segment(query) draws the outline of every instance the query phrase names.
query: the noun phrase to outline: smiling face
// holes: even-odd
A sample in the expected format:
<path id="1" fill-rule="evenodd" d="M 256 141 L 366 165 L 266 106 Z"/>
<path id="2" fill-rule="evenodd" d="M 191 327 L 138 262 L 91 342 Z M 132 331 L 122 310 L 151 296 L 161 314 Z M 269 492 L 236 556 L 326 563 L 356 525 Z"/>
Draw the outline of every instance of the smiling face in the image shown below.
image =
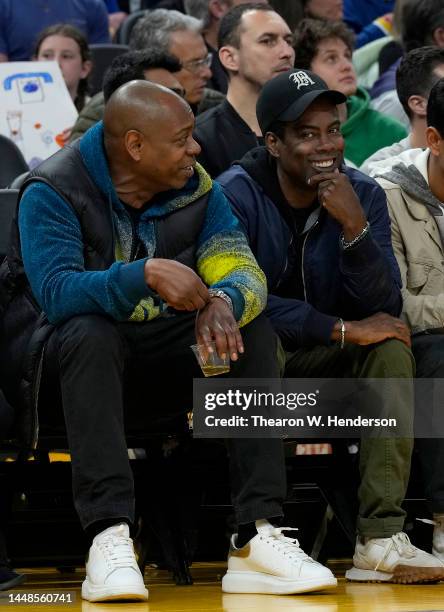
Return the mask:
<path id="1" fill-rule="evenodd" d="M 347 96 L 353 95 L 356 91 L 357 87 L 357 83 L 355 71 L 352 62 L 352 52 L 342 39 L 336 37 L 322 40 L 317 47 L 317 52 L 311 63 L 310 69 L 321 77 L 327 84 L 329 88 L 339 91 Z"/>
<path id="2" fill-rule="evenodd" d="M 197 156 L 200 152 L 200 145 L 191 137 L 194 126 L 194 117 L 189 106 L 178 98 L 168 97 L 163 103 L 162 114 L 156 119 L 154 127 L 153 122 L 147 122 L 147 128 L 145 132 L 132 131 L 127 141 L 131 156 L 137 163 L 137 172 L 143 182 L 149 184 L 153 191 L 160 192 L 172 189 L 181 189 L 193 175 Z"/>
<path id="3" fill-rule="evenodd" d="M 343 159 L 344 141 L 340 131 L 340 124 L 337 107 L 332 101 L 321 95 L 309 106 L 297 121 L 285 124 L 285 131 L 281 139 L 271 132 L 266 135 L 267 148 L 272 156 L 276 158 L 279 168 L 293 184 L 305 190 L 312 190 L 308 185 L 308 179 L 321 172 L 331 172 L 340 167 Z"/>

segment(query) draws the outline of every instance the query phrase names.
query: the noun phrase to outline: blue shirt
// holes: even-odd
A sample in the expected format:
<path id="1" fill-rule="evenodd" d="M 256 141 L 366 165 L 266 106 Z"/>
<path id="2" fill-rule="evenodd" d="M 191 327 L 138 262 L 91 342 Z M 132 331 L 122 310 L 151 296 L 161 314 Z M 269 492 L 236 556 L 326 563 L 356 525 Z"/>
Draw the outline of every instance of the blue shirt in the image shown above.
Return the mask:
<path id="1" fill-rule="evenodd" d="M 112 13 L 119 12 L 120 10 L 117 0 L 104 0 L 108 13 Z"/>
<path id="2" fill-rule="evenodd" d="M 108 26 L 108 14 L 103 0 L 43 0 L 39 2 L 32 0 L 0 0 L 0 53 L 6 54 L 10 61 L 26 61 L 30 59 L 34 51 L 35 42 L 38 35 L 42 30 L 49 26 L 60 23 L 68 23 L 76 27 L 86 35 L 89 43 L 105 43 L 110 41 Z"/>
<path id="3" fill-rule="evenodd" d="M 366 26 L 379 17 L 385 14 L 393 11 L 394 5 L 394 0 L 344 0 L 344 21 L 358 33 Z"/>

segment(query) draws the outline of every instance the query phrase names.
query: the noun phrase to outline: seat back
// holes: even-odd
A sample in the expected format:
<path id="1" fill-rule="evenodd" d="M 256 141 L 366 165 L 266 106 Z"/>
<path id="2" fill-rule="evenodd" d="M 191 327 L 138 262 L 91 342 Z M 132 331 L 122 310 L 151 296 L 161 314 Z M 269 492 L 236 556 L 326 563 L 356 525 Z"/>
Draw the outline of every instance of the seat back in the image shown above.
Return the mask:
<path id="1" fill-rule="evenodd" d="M 15 214 L 19 190 L 15 189 L 0 189 L 0 262 L 4 258 L 7 252 L 10 237 L 11 225 Z"/>
<path id="2" fill-rule="evenodd" d="M 11 190 L 20 190 L 24 182 L 28 177 L 31 171 L 27 171 L 19 175 L 12 181 L 8 187 Z"/>
<path id="3" fill-rule="evenodd" d="M 94 44 L 89 47 L 91 52 L 93 67 L 92 72 L 88 80 L 89 84 L 89 92 L 92 96 L 102 90 L 103 77 L 106 70 L 110 65 L 114 58 L 128 51 L 129 47 L 124 44 Z"/>
<path id="4" fill-rule="evenodd" d="M 14 142 L 6 136 L 0 135 L 0 188 L 5 188 L 19 175 L 29 170 L 28 166 L 20 150 Z"/>
<path id="5" fill-rule="evenodd" d="M 123 22 L 121 26 L 117 32 L 115 38 L 117 43 L 121 44 L 128 45 L 133 28 L 139 19 L 143 17 L 147 14 L 147 10 L 140 10 L 134 12 L 129 15 L 127 19 Z"/>

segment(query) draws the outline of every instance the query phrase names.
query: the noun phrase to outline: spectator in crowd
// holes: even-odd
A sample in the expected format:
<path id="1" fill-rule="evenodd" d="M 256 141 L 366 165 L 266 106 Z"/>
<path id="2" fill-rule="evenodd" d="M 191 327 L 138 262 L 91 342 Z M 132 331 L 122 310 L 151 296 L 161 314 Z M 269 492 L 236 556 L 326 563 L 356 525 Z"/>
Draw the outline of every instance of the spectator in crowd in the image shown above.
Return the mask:
<path id="1" fill-rule="evenodd" d="M 204 22 L 202 32 L 208 52 L 212 54 L 212 61 L 211 66 L 212 76 L 207 85 L 211 88 L 226 93 L 228 84 L 226 73 L 220 62 L 218 52 L 218 36 L 220 21 L 229 9 L 240 4 L 245 4 L 251 0 L 185 0 L 185 9 L 186 13 Z M 262 0 L 265 4 L 267 0 Z"/>
<path id="2" fill-rule="evenodd" d="M 406 114 L 400 102 L 396 89 L 396 74 L 402 59 L 403 50 L 391 65 L 377 79 L 369 91 L 371 99 L 371 107 L 375 110 L 383 114 L 395 119 L 408 128 L 409 126 L 409 118 Z"/>
<path id="3" fill-rule="evenodd" d="M 423 46 L 434 45 L 444 47 L 444 5 L 442 0 L 404 0 L 402 5 L 401 20 L 401 32 L 403 45 L 406 51 Z"/>
<path id="4" fill-rule="evenodd" d="M 8 339 L 23 339 L 24 312 L 33 313 L 30 329 L 44 322 L 29 301 L 27 285 L 54 328 L 46 346 L 44 370 L 54 362 L 54 385 L 59 378 L 72 461 L 74 501 L 82 524 L 92 539 L 81 596 L 88 600 L 146 599 L 148 595 L 135 559 L 129 528 L 134 522 L 134 494 L 123 425 L 131 431 L 131 414 L 140 422 L 140 397 L 145 397 L 149 375 L 149 397 L 144 414 L 158 408 L 180 414 L 192 404 L 192 378 L 203 376 L 189 347 L 196 341 L 207 347 L 214 338 L 217 352 L 232 358 L 230 377 L 278 377 L 276 338 L 268 321 L 261 313 L 266 301 L 266 282 L 221 190 L 195 160 L 200 148 L 192 137 L 194 118 L 187 102 L 161 86 L 139 80 L 125 84 L 109 98 L 103 120 L 78 140 L 42 163 L 25 185 L 18 212 L 20 239 L 13 242 L 15 257 L 7 259 L 9 286 L 19 289 L 10 307 L 17 329 L 8 328 Z M 228 439 L 233 484 L 231 489 L 240 532 L 233 539 L 228 571 L 223 583 L 224 591 L 290 593 L 332 587 L 337 583 L 330 571 L 304 554 L 295 539 L 286 538 L 272 522 L 280 519 L 286 489 L 282 439 Z M 165 372 L 171 373 L 171 385 L 165 385 Z"/>
<path id="5" fill-rule="evenodd" d="M 71 133 L 70 140 L 72 141 L 83 135 L 88 129 L 103 118 L 105 103 L 120 86 L 132 80 L 144 79 L 162 85 L 184 97 L 184 90 L 175 75 L 181 70 L 181 65 L 175 57 L 147 49 L 143 51 L 136 51 L 125 53 L 115 58 L 105 73 L 103 83 L 103 91 L 95 95 L 79 115 Z"/>
<path id="6" fill-rule="evenodd" d="M 89 44 L 109 42 L 108 21 L 107 12 L 103 0 L 43 0 L 39 4 L 33 0 L 0 0 L 0 61 L 30 61 L 38 33 L 50 25 L 65 23 L 75 26 L 83 32 L 87 39 Z"/>
<path id="7" fill-rule="evenodd" d="M 229 167 L 232 162 L 239 159 L 249 150 L 257 146 L 262 141 L 262 136 L 255 113 L 256 101 L 263 85 L 269 80 L 293 66 L 294 55 L 291 32 L 287 25 L 270 5 L 259 3 L 240 5 L 230 10 L 222 19 L 219 32 L 219 54 L 221 61 L 229 76 L 229 85 L 226 100 L 216 107 L 199 116 L 196 122 L 195 137 L 202 148 L 198 159 L 213 178 Z"/>
<path id="8" fill-rule="evenodd" d="M 66 24 L 56 24 L 45 29 L 38 36 L 34 53 L 34 58 L 38 61 L 54 61 L 58 63 L 70 95 L 78 111 L 82 110 L 88 100 L 88 76 L 92 68 L 92 64 L 87 40 L 77 28 Z"/>
<path id="9" fill-rule="evenodd" d="M 379 52 L 378 61 L 379 75 L 381 75 L 387 70 L 388 70 L 393 63 L 402 56 L 404 51 L 402 45 L 401 40 L 402 10 L 405 0 L 395 0 L 392 25 L 391 40 L 385 44 Z"/>
<path id="10" fill-rule="evenodd" d="M 293 0 L 291 3 L 286 0 L 272 0 L 271 2 L 284 18 L 293 30 L 298 26 L 300 22 L 304 17 L 334 21 L 343 20 L 344 16 L 343 0 Z M 359 48 L 375 40 L 391 33 L 392 29 L 392 25 L 391 14 L 379 14 L 379 10 L 377 10 L 374 17 L 363 26 L 355 22 L 349 24 L 356 31 L 355 48 Z M 360 21 L 363 16 L 359 14 L 359 10 L 354 13 L 355 18 Z M 360 5 L 365 4 L 365 0 Z"/>
<path id="11" fill-rule="evenodd" d="M 175 75 L 185 89 L 185 98 L 195 113 L 204 97 L 206 84 L 212 75 L 210 67 L 211 61 L 211 56 L 208 52 L 202 34 L 202 22 L 195 18 L 173 10 L 158 9 L 148 12 L 146 17 L 140 19 L 135 25 L 131 34 L 130 43 L 131 50 L 155 49 L 163 53 L 173 55 L 180 60 L 183 69 Z"/>
<path id="12" fill-rule="evenodd" d="M 310 18 L 325 19 L 332 21 L 342 21 L 344 16 L 343 9 L 343 0 L 300 0 L 304 8 L 305 15 Z M 378 15 L 369 22 L 363 27 L 358 27 L 355 40 L 355 49 L 359 48 L 375 40 L 391 33 L 392 29 L 392 14 Z M 364 5 L 366 0 L 363 0 Z M 358 24 L 354 23 L 355 27 Z"/>
<path id="13" fill-rule="evenodd" d="M 391 18 L 393 13 L 395 0 L 344 0 L 344 20 L 349 27 L 353 29 L 354 32 L 358 34 L 367 26 L 382 16 Z"/>
<path id="14" fill-rule="evenodd" d="M 425 46 L 435 45 L 439 47 L 444 47 L 444 6 L 441 0 L 397 0 L 395 14 L 398 13 L 399 23 L 397 27 L 400 31 L 402 46 L 405 52 Z M 401 61 L 402 53 L 380 76 L 374 84 L 370 92 L 373 108 L 399 120 L 408 127 L 409 120 L 404 111 L 398 98 L 396 90 L 396 71 Z"/>
<path id="15" fill-rule="evenodd" d="M 275 9 L 284 19 L 293 31 L 305 16 L 315 18 L 333 20 L 341 20 L 343 15 L 342 0 L 296 0 L 289 2 L 286 0 L 272 0 L 270 2 Z"/>
<path id="16" fill-rule="evenodd" d="M 117 0 L 104 0 L 108 12 L 109 28 L 111 37 L 113 37 L 116 32 L 125 20 L 127 17 L 127 12 L 122 11 Z"/>
<path id="17" fill-rule="evenodd" d="M 266 312 L 286 351 L 285 377 L 340 377 L 412 379 L 414 367 L 408 328 L 398 317 L 402 307 L 399 270 L 390 244 L 390 224 L 383 191 L 367 176 L 342 164 L 344 145 L 337 106 L 346 99 L 342 92 L 329 90 L 324 82 L 313 72 L 296 69 L 277 77 L 265 85 L 257 102 L 258 121 L 267 144 L 250 152 L 218 178 L 256 257 L 267 278 L 269 294 Z M 352 568 L 345 575 L 349 580 L 412 583 L 444 577 L 444 565 L 434 557 L 411 545 L 406 534 L 402 532 L 405 515 L 402 506 L 409 478 L 412 438 L 362 438 L 360 452 L 361 485 L 359 491 L 358 534 Z M 382 413 L 394 415 L 411 436 L 413 415 L 413 394 L 410 386 L 400 386 L 400 390 L 380 395 Z"/>
<path id="18" fill-rule="evenodd" d="M 394 251 L 400 268 L 403 290 L 403 315 L 412 331 L 412 348 L 416 363 L 416 377 L 421 378 L 444 378 L 444 240 L 443 210 L 444 190 L 444 80 L 440 79 L 431 90 L 427 107 L 427 149 L 415 149 L 400 155 L 388 172 L 379 175 L 377 180 L 385 191 L 392 223 L 392 239 Z M 440 439 L 418 439 L 417 444 L 422 465 L 426 492 L 434 517 L 433 554 L 444 562 L 444 441 L 442 434 L 442 420 L 428 429 L 441 434 Z M 416 399 L 417 418 L 430 423 L 428 415 L 432 409 L 442 415 L 442 394 L 433 390 L 433 383 L 421 386 Z"/>
<path id="19" fill-rule="evenodd" d="M 409 118 L 411 130 L 408 136 L 397 143 L 381 149 L 368 158 L 361 167 L 362 172 L 374 175 L 374 170 L 380 172 L 383 167 L 390 169 L 392 162 L 396 163 L 399 154 L 410 149 L 423 148 L 427 146 L 426 134 L 427 126 L 426 115 L 428 98 L 431 88 L 439 79 L 444 77 L 444 49 L 430 46 L 412 50 L 404 57 L 397 71 L 396 79 L 397 87 L 397 94 L 404 110 Z"/>
<path id="20" fill-rule="evenodd" d="M 304 7 L 304 11 L 307 17 L 317 18 L 335 21 L 342 20 L 343 16 L 343 0 L 302 0 Z"/>
<path id="21" fill-rule="evenodd" d="M 361 165 L 368 157 L 381 148 L 399 141 L 407 135 L 407 130 L 398 122 L 370 108 L 370 96 L 364 88 L 357 86 L 356 75 L 352 62 L 353 42 L 353 34 L 343 23 L 304 19 L 295 33 L 295 66 L 305 69 L 310 69 L 321 77 L 331 89 L 339 90 L 348 98 L 340 111 L 342 124 L 341 129 L 345 142 L 345 157 L 357 166 Z"/>

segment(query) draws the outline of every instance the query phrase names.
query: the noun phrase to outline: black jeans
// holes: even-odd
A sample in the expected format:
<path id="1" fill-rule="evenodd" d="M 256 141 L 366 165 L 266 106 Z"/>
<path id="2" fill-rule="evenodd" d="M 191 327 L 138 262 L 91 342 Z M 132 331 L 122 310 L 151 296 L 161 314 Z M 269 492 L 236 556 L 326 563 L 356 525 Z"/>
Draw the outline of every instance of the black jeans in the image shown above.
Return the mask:
<path id="1" fill-rule="evenodd" d="M 5 439 L 9 435 L 13 422 L 14 414 L 13 410 L 11 406 L 6 399 L 4 395 L 2 390 L 0 390 L 0 441 Z"/>
<path id="2" fill-rule="evenodd" d="M 54 369 L 51 363 L 58 363 L 61 393 L 72 462 L 74 502 L 84 529 L 96 521 L 122 517 L 134 522 L 134 490 L 125 437 L 125 427 L 141 431 L 153 416 L 184 413 L 192 409 L 192 377 L 201 377 L 202 373 L 190 348 L 195 343 L 194 328 L 195 314 L 184 314 L 173 317 L 162 317 L 146 323 L 118 323 L 105 317 L 93 315 L 75 317 L 59 326 L 49 342 L 45 367 Z M 284 457 L 282 441 L 278 439 L 233 439 L 227 441 L 232 485 L 232 498 L 238 524 L 282 515 L 282 503 L 286 493 Z M 268 320 L 262 315 L 241 330 L 246 352 L 236 363 L 232 362 L 230 377 L 261 378 L 278 378 L 276 338 Z"/>
<path id="3" fill-rule="evenodd" d="M 437 513 L 444 513 L 444 437 L 429 439 L 417 439 L 416 444 L 421 465 L 426 496 L 432 512 Z M 416 378 L 444 378 L 444 334 L 420 334 L 412 337 L 412 349 L 416 362 Z M 416 394 L 415 402 L 416 414 L 415 418 L 420 418 L 430 420 L 434 407 L 441 408 L 443 399 L 434 397 L 433 385 L 419 384 L 420 391 Z"/>

